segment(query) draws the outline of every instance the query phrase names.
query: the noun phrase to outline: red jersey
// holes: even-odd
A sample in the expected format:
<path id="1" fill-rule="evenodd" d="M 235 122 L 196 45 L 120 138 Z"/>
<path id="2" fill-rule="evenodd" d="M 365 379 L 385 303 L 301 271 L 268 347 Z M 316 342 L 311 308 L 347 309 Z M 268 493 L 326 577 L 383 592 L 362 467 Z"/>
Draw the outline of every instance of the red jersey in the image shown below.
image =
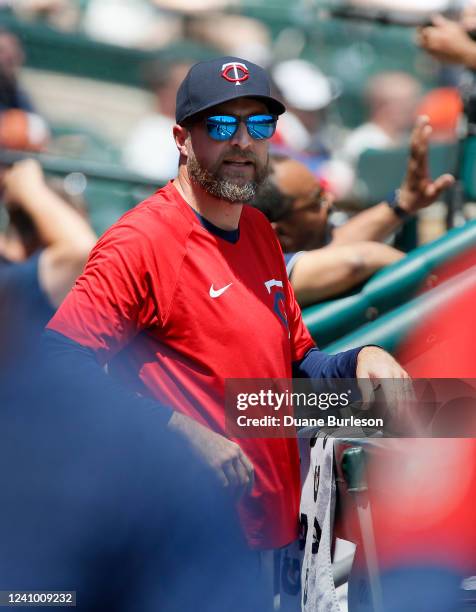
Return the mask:
<path id="1" fill-rule="evenodd" d="M 291 362 L 301 360 L 314 343 L 303 324 L 300 311 L 289 283 L 280 247 L 269 223 L 260 212 L 249 206 L 243 207 L 236 241 L 232 242 L 204 227 L 195 212 L 180 195 L 171 182 L 125 215 L 103 235 L 92 252 L 84 272 L 47 327 L 93 350 L 101 364 L 107 363 L 110 371 L 135 390 L 182 412 L 221 434 L 225 431 L 224 390 L 226 378 L 292 378 Z M 298 449 L 296 439 L 241 439 L 237 441 L 255 467 L 255 484 L 251 495 L 240 503 L 239 511 L 249 544 L 255 548 L 272 548 L 285 545 L 297 537 L 300 486 Z"/>

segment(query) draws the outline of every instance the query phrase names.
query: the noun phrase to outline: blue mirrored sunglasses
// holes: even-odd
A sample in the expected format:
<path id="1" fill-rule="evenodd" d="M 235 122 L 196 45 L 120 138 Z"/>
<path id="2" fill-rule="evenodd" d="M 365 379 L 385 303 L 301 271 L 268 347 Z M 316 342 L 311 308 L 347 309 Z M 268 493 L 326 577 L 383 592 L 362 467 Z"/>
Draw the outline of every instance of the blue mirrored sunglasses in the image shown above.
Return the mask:
<path id="1" fill-rule="evenodd" d="M 277 117 L 269 114 L 257 114 L 248 116 L 245 120 L 232 115 L 217 115 L 206 118 L 206 124 L 209 136 L 216 141 L 225 141 L 230 139 L 237 133 L 240 122 L 244 121 L 249 134 L 252 138 L 257 140 L 268 139 L 272 137 L 276 129 Z"/>

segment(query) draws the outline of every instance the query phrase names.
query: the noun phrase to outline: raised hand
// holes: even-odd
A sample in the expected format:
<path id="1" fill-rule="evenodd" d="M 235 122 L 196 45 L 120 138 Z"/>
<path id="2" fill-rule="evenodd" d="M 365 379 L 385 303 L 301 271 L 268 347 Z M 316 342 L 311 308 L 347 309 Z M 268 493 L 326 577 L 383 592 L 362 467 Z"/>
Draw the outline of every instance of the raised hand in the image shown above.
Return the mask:
<path id="1" fill-rule="evenodd" d="M 432 130 L 427 116 L 419 116 L 411 136 L 410 155 L 406 176 L 400 189 L 399 200 L 399 205 L 410 214 L 428 206 L 439 199 L 442 193 L 454 183 L 454 178 L 450 173 L 444 174 L 433 180 L 430 175 L 428 165 L 428 143 Z"/>

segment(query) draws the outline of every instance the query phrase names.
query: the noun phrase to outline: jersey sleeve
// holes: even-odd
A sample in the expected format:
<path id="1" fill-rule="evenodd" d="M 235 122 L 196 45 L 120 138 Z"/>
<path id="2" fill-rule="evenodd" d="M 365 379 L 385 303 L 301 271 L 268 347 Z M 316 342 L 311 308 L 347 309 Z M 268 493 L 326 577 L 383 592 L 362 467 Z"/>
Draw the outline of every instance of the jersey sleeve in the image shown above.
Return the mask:
<path id="1" fill-rule="evenodd" d="M 104 363 L 109 360 L 145 328 L 154 325 L 161 325 L 164 311 L 167 307 L 161 299 L 156 287 L 159 276 L 159 256 L 152 247 L 150 235 L 137 222 L 131 223 L 126 221 L 115 225 L 101 238 L 92 252 L 83 272 L 47 327 L 94 351 L 99 362 Z M 164 274 L 164 284 L 168 280 Z"/>

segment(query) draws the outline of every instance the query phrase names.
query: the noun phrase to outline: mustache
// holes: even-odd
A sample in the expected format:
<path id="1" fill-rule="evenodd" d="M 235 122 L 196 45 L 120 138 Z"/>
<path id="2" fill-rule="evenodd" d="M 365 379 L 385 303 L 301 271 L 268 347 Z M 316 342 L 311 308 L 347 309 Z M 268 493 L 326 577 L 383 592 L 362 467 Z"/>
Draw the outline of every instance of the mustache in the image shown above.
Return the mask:
<path id="1" fill-rule="evenodd" d="M 258 161 L 257 157 L 253 152 L 249 151 L 237 151 L 231 150 L 224 153 L 220 156 L 219 161 L 219 165 L 225 161 L 250 161 L 256 166 L 258 165 Z"/>

